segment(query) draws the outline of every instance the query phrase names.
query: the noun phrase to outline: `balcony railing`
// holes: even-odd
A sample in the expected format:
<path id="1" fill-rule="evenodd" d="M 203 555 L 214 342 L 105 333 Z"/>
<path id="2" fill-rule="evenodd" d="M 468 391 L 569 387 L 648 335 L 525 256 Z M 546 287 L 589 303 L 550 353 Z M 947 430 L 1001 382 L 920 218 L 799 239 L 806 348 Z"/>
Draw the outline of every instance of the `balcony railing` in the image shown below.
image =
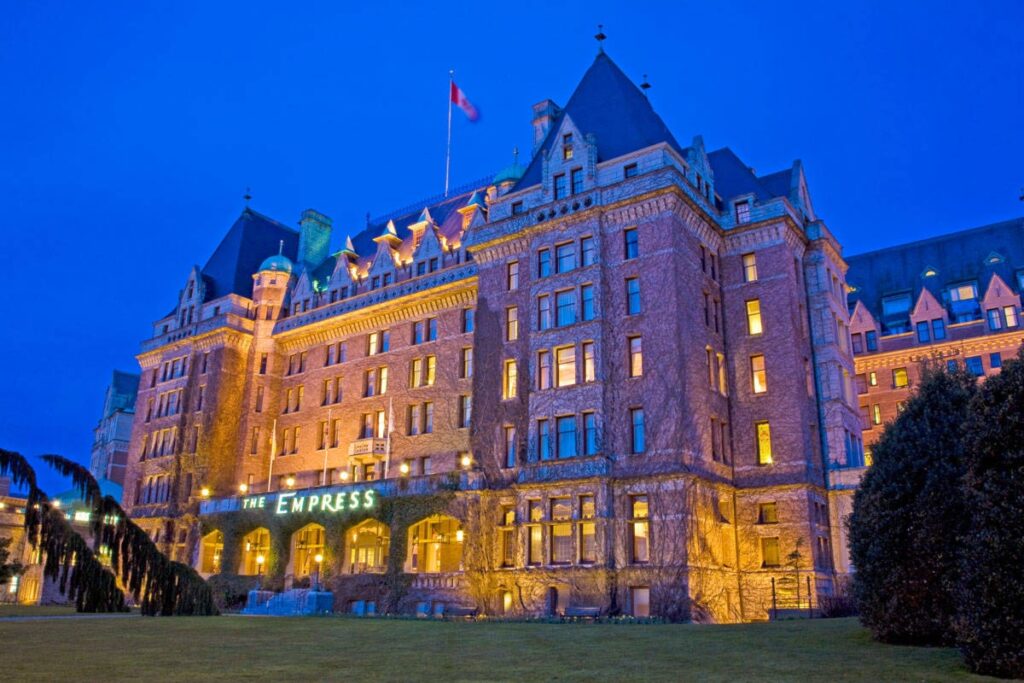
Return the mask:
<path id="1" fill-rule="evenodd" d="M 382 456 L 387 454 L 387 440 L 378 438 L 365 438 L 350 442 L 348 452 L 349 456 L 376 455 Z"/>

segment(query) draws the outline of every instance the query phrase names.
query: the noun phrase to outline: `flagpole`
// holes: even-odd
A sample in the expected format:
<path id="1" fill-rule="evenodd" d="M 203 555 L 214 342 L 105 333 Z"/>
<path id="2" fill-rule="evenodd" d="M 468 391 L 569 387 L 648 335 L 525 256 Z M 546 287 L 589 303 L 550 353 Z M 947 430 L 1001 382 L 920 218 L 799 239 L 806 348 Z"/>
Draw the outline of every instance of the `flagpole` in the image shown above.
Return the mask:
<path id="1" fill-rule="evenodd" d="M 325 440 L 322 481 L 322 485 L 326 486 L 328 484 L 327 477 L 328 457 L 331 441 L 332 416 L 331 409 L 329 407 L 327 417 L 327 426 Z"/>
<path id="2" fill-rule="evenodd" d="M 445 176 L 445 183 L 444 196 L 448 197 L 449 187 L 450 164 L 451 152 L 452 111 L 452 89 L 454 70 L 449 70 L 450 82 L 448 92 L 447 135 L 446 155 Z"/>
<path id="3" fill-rule="evenodd" d="M 272 425 L 271 452 L 268 473 L 268 478 L 266 490 L 268 494 L 271 489 L 271 485 L 274 461 L 276 454 L 276 418 L 274 418 Z"/>

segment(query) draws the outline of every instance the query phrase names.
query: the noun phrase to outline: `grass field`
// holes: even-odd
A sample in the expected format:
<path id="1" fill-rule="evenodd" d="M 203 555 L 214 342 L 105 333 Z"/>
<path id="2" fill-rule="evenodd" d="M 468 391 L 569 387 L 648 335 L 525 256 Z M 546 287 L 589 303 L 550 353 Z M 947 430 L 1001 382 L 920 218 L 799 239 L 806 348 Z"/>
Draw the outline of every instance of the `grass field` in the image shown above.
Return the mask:
<path id="1" fill-rule="evenodd" d="M 6 617 L 25 616 L 59 616 L 72 615 L 76 614 L 74 606 L 65 606 L 49 605 L 45 606 L 35 605 L 0 604 L 0 618 Z"/>
<path id="2" fill-rule="evenodd" d="M 955 650 L 887 646 L 874 643 L 854 619 L 822 620 L 722 626 L 626 625 L 428 622 L 339 618 L 126 618 L 116 619 L 61 619 L 49 621 L 0 622 L 4 681 L 41 680 L 223 680 L 391 680 L 395 681 L 518 680 L 824 681 L 943 681 L 986 680 L 966 673 Z"/>

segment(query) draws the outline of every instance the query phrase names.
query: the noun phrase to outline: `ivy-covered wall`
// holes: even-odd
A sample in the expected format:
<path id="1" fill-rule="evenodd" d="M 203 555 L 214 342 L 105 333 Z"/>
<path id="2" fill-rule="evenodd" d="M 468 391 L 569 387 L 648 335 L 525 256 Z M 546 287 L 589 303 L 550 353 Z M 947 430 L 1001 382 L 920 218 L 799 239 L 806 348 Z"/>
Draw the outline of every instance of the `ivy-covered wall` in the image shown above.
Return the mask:
<path id="1" fill-rule="evenodd" d="M 379 498 L 379 504 L 373 509 L 348 510 L 338 513 L 316 511 L 278 515 L 271 510 L 246 510 L 205 516 L 202 521 L 202 536 L 217 530 L 223 534 L 224 544 L 221 559 L 222 575 L 236 574 L 242 557 L 242 542 L 246 534 L 263 527 L 269 531 L 270 542 L 263 585 L 273 588 L 282 588 L 290 556 L 292 535 L 312 522 L 326 529 L 322 581 L 329 586 L 342 568 L 345 532 L 364 521 L 372 519 L 389 526 L 391 542 L 386 571 L 382 576 L 372 577 L 371 581 L 378 582 L 382 603 L 379 608 L 385 612 L 397 611 L 411 584 L 412 577 L 405 573 L 409 526 L 434 515 L 446 514 L 466 525 L 465 503 L 449 490 L 434 494 Z"/>

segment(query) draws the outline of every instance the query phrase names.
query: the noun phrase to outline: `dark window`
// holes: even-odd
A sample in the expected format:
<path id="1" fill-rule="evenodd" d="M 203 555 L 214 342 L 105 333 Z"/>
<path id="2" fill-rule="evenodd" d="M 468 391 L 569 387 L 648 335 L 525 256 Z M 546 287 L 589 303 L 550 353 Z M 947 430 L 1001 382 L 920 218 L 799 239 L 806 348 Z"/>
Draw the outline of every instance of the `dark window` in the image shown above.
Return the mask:
<path id="1" fill-rule="evenodd" d="M 572 194 L 580 194 L 583 190 L 583 171 L 580 167 L 571 171 L 571 190 Z"/>
<path id="2" fill-rule="evenodd" d="M 633 259 L 638 257 L 639 252 L 638 233 L 636 228 L 629 228 L 624 231 L 624 260 Z"/>
<path id="3" fill-rule="evenodd" d="M 564 173 L 555 175 L 553 179 L 554 199 L 564 199 L 567 195 L 567 180 Z"/>
<path id="4" fill-rule="evenodd" d="M 638 173 L 638 166 L 635 162 L 624 166 L 624 177 L 627 178 L 635 177 Z"/>
<path id="5" fill-rule="evenodd" d="M 917 323 L 916 327 L 917 333 L 917 339 L 919 343 L 925 343 L 930 341 L 929 329 L 929 325 L 927 321 L 922 321 Z"/>
<path id="6" fill-rule="evenodd" d="M 556 261 L 556 273 L 563 273 L 572 270 L 576 268 L 576 256 L 575 243 L 570 242 L 565 244 L 556 245 L 555 249 Z"/>
<path id="7" fill-rule="evenodd" d="M 867 351 L 873 352 L 878 350 L 877 337 L 877 332 L 873 330 L 868 330 L 870 331 L 865 332 L 865 339 Z"/>
<path id="8" fill-rule="evenodd" d="M 640 282 L 638 277 L 631 277 L 626 279 L 626 311 L 628 315 L 634 315 L 640 313 L 641 309 L 640 292 Z M 707 316 L 707 309 L 704 314 Z"/>
<path id="9" fill-rule="evenodd" d="M 852 349 L 854 354 L 859 354 L 863 352 L 863 337 L 861 333 L 856 333 L 851 335 Z"/>
<path id="10" fill-rule="evenodd" d="M 997 352 L 990 354 L 990 367 L 994 369 L 1001 368 L 1001 353 Z"/>
<path id="11" fill-rule="evenodd" d="M 546 277 L 550 275 L 551 271 L 551 255 L 550 250 L 545 248 L 538 251 L 538 263 L 537 267 L 538 277 Z"/>
<path id="12" fill-rule="evenodd" d="M 585 267 L 596 263 L 596 249 L 593 237 L 587 236 L 580 239 L 581 257 L 581 265 Z"/>
<path id="13" fill-rule="evenodd" d="M 973 357 L 967 357 L 965 361 L 967 370 L 972 374 L 979 377 L 984 375 L 984 370 L 981 356 L 975 356 Z"/>
<path id="14" fill-rule="evenodd" d="M 934 340 L 942 340 L 946 338 L 946 333 L 943 319 L 934 319 L 932 322 L 932 336 Z"/>
<path id="15" fill-rule="evenodd" d="M 524 213 L 524 206 L 523 201 L 516 201 L 511 204 L 511 213 L 513 216 L 520 215 Z"/>

